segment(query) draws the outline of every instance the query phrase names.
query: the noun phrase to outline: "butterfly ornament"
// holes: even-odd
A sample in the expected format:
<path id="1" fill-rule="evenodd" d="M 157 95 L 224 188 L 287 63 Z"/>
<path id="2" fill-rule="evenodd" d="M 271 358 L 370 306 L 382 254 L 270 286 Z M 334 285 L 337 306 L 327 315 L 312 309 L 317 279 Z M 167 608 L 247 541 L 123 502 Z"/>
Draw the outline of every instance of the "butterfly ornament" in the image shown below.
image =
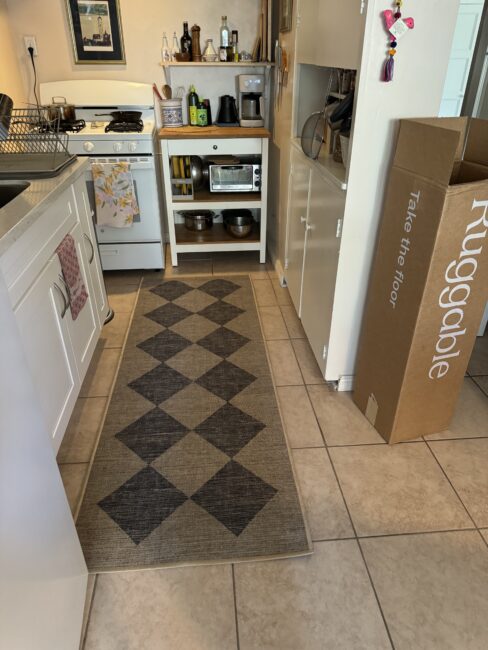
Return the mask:
<path id="1" fill-rule="evenodd" d="M 397 51 L 396 49 L 398 40 L 410 30 L 414 28 L 414 18 L 402 18 L 401 9 L 404 0 L 395 0 L 395 11 L 391 10 L 385 10 L 383 14 L 385 21 L 386 27 L 389 33 L 388 58 L 384 66 L 383 77 L 383 81 L 388 82 L 392 81 L 394 69 L 394 57 Z"/>

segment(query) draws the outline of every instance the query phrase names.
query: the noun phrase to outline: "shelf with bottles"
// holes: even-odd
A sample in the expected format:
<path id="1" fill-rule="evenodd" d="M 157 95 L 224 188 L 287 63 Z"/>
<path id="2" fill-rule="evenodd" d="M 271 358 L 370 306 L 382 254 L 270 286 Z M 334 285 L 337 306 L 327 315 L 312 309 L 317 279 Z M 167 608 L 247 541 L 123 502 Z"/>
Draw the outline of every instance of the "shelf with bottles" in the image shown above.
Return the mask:
<path id="1" fill-rule="evenodd" d="M 175 61 L 161 61 L 159 65 L 165 68 L 180 67 L 205 67 L 203 66 L 212 67 L 235 67 L 270 68 L 274 66 L 275 62 L 256 62 L 252 61 L 224 62 L 218 61 L 212 62 L 202 61 L 198 62 L 192 61 L 179 62 Z"/>

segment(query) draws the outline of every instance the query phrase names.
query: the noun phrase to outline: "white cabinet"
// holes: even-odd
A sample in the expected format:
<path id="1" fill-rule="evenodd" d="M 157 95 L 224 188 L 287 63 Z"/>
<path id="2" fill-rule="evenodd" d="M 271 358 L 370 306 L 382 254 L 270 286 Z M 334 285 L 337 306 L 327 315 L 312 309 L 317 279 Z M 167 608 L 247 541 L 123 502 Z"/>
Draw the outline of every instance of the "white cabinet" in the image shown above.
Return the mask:
<path id="1" fill-rule="evenodd" d="M 74 195 L 82 231 L 83 244 L 86 257 L 88 286 L 97 315 L 98 321 L 101 327 L 106 319 L 109 312 L 109 308 L 98 249 L 92 214 L 84 180 L 81 177 L 73 186 Z"/>
<path id="2" fill-rule="evenodd" d="M 76 319 L 72 318 L 70 309 L 66 314 L 69 336 L 73 349 L 76 366 L 81 385 L 87 370 L 97 342 L 101 326 L 96 311 L 96 300 L 89 273 L 89 259 L 87 255 L 81 226 L 79 223 L 70 233 L 74 240 L 81 274 L 89 297 Z"/>
<path id="3" fill-rule="evenodd" d="M 301 306 L 301 318 L 304 329 L 320 368 L 325 374 L 325 363 L 330 331 L 340 244 L 340 237 L 345 206 L 345 192 L 337 188 L 314 169 L 311 174 L 309 206 L 307 224 L 305 255 L 303 275 Z"/>
<path id="4" fill-rule="evenodd" d="M 79 381 L 74 354 L 68 331 L 68 321 L 70 317 L 65 290 L 60 280 L 61 268 L 58 257 L 54 256 L 49 262 L 17 306 L 15 313 L 29 369 L 45 420 L 46 427 L 52 438 L 56 451 L 59 446 L 78 394 Z"/>
<path id="5" fill-rule="evenodd" d="M 363 0 L 349 0 L 345 2 L 337 2 L 337 0 L 300 0 L 298 7 L 297 56 L 297 62 L 320 66 L 353 69 L 358 69 L 360 64 L 365 18 L 364 4 Z"/>
<path id="6" fill-rule="evenodd" d="M 27 362 L 45 419 L 45 425 L 52 438 L 55 451 L 59 448 L 75 402 L 95 349 L 103 323 L 108 313 L 108 304 L 84 181 L 82 175 L 76 183 L 64 191 L 6 252 L 0 262 L 9 280 L 9 294 L 24 347 Z M 63 278 L 61 266 L 56 250 L 67 233 L 74 239 L 81 274 L 88 294 L 88 299 L 75 320 L 71 316 L 69 292 Z"/>
<path id="7" fill-rule="evenodd" d="M 301 310 L 301 302 L 303 267 L 307 219 L 311 169 L 301 154 L 292 150 L 292 164 L 290 176 L 290 187 L 287 242 L 286 279 L 290 294 L 296 310 L 300 316 Z"/>
<path id="8" fill-rule="evenodd" d="M 308 159 L 298 149 L 292 149 L 292 171 L 290 177 L 290 190 L 287 232 L 287 248 L 285 276 L 291 297 L 319 366 L 324 373 L 327 348 L 329 339 L 340 244 L 340 239 L 345 206 L 346 193 L 326 177 L 318 168 L 318 164 Z"/>

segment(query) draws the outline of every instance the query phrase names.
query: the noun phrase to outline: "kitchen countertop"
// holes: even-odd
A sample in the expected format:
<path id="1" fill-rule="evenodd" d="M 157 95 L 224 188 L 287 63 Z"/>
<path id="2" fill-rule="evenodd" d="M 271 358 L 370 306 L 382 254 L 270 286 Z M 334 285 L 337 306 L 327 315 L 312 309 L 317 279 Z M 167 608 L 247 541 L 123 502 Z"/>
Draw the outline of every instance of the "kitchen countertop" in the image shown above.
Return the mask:
<path id="1" fill-rule="evenodd" d="M 80 175 L 84 173 L 89 164 L 88 158 L 79 158 L 57 176 L 50 178 L 27 180 L 31 184 L 28 188 L 2 208 L 0 208 L 0 256 L 46 211 L 57 198 L 59 194 L 72 184 Z M 10 181 L 14 183 L 15 179 Z"/>
<path id="2" fill-rule="evenodd" d="M 205 127 L 188 126 L 168 128 L 161 128 L 158 132 L 159 139 L 195 139 L 236 138 L 271 138 L 270 131 L 262 127 L 222 127 L 215 125 Z"/>

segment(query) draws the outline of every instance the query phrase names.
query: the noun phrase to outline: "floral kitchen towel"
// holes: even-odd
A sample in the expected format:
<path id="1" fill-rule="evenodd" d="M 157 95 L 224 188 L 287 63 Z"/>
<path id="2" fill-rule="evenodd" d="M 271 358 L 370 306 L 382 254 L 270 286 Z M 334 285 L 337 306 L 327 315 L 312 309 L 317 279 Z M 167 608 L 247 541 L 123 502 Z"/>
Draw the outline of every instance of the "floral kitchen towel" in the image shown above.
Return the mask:
<path id="1" fill-rule="evenodd" d="M 80 312 L 84 306 L 88 298 L 88 294 L 86 290 L 80 270 L 75 241 L 71 235 L 66 235 L 56 250 L 59 258 L 68 298 L 72 319 L 76 320 Z"/>
<path id="2" fill-rule="evenodd" d="M 94 183 L 97 224 L 101 226 L 106 226 L 118 228 L 131 227 L 135 216 L 140 214 L 135 193 L 134 184 L 129 162 L 118 162 L 116 163 L 93 163 L 91 167 Z"/>

